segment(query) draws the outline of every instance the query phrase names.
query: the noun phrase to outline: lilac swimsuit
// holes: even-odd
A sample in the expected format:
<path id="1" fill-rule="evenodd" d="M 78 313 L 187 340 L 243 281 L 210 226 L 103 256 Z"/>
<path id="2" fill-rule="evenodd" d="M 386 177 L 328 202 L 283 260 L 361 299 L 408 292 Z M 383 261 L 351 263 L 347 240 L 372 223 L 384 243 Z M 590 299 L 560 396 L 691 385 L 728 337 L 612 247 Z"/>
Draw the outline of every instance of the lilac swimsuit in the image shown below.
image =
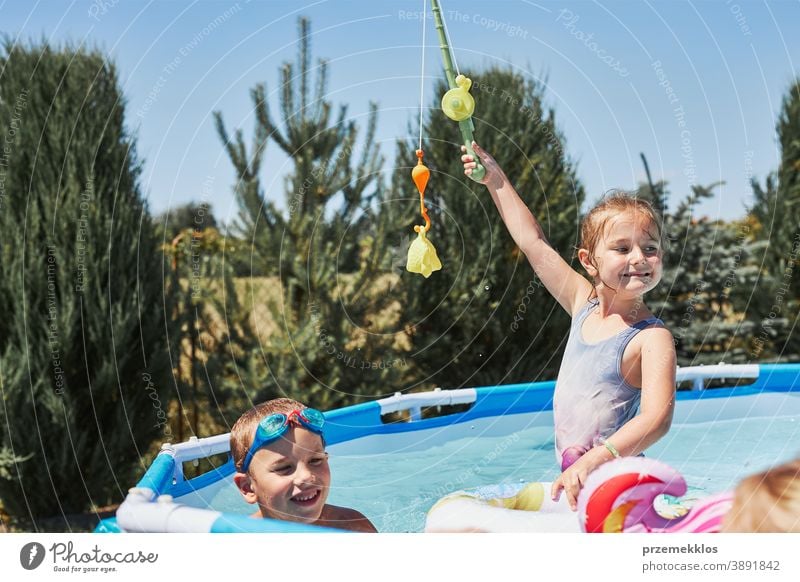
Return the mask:
<path id="1" fill-rule="evenodd" d="M 637 414 L 642 390 L 633 387 L 623 380 L 621 370 L 622 356 L 626 346 L 639 331 L 653 324 L 664 324 L 660 319 L 652 318 L 638 322 L 612 337 L 594 344 L 585 343 L 581 330 L 586 317 L 599 303 L 597 299 L 592 299 L 573 318 L 567 343 L 557 379 L 554 397 L 554 411 L 556 454 L 558 462 L 568 466 L 582 454 L 605 440 Z M 568 452 L 568 459 L 564 459 L 564 452 Z"/>

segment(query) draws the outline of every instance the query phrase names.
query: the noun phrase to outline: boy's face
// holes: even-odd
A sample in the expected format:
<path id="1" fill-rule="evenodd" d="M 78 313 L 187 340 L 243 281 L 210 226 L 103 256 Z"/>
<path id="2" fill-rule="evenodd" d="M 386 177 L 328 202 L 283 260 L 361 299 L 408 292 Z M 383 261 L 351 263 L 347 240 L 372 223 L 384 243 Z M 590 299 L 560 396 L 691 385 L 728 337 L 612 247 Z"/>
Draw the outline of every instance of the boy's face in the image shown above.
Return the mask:
<path id="1" fill-rule="evenodd" d="M 253 457 L 247 475 L 237 474 L 234 479 L 242 494 L 248 502 L 258 504 L 263 517 L 306 523 L 313 523 L 319 519 L 328 495 L 331 478 L 327 455 L 320 436 L 302 427 L 292 426 L 277 440 L 259 449 Z"/>

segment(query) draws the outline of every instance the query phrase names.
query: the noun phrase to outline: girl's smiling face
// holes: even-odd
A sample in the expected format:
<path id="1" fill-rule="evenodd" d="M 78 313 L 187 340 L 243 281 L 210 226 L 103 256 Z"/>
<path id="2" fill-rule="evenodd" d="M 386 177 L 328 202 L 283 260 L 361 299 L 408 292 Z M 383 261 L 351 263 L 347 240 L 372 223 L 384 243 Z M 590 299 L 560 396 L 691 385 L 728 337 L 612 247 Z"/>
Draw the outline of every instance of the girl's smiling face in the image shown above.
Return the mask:
<path id="1" fill-rule="evenodd" d="M 237 484 L 248 503 L 258 503 L 263 517 L 306 523 L 313 523 L 320 518 L 328 495 L 331 478 L 327 455 L 320 436 L 304 428 L 293 426 L 282 437 L 258 450 L 254 456 L 246 476 L 239 477 L 242 482 Z"/>
<path id="2" fill-rule="evenodd" d="M 640 296 L 656 287 L 662 276 L 662 262 L 663 254 L 659 240 L 658 227 L 651 222 L 649 218 L 638 213 L 628 212 L 611 221 L 607 227 L 603 237 L 595 250 L 593 260 L 589 260 L 589 252 L 582 248 L 581 261 L 589 273 L 604 286 L 620 294 L 633 297 Z"/>

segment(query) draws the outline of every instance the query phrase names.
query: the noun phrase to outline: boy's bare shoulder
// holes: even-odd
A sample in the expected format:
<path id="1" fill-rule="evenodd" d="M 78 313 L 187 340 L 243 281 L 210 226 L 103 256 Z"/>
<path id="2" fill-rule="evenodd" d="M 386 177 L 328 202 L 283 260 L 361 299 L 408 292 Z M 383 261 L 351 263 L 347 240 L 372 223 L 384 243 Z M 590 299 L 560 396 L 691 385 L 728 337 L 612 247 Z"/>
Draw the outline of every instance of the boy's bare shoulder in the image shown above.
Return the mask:
<path id="1" fill-rule="evenodd" d="M 367 517 L 355 509 L 326 504 L 316 525 L 366 533 L 376 533 L 377 530 Z"/>

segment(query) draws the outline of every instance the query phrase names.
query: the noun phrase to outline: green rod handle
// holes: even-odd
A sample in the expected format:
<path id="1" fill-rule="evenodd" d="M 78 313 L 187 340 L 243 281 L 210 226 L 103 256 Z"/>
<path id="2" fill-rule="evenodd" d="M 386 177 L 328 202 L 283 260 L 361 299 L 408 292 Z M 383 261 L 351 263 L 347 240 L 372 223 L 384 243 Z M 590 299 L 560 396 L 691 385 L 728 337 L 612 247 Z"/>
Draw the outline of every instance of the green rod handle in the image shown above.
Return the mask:
<path id="1" fill-rule="evenodd" d="M 455 81 L 455 76 L 451 53 L 444 27 L 440 8 L 438 0 L 432 0 L 432 9 L 440 44 L 445 71 L 449 87 L 453 89 L 458 87 Z M 474 139 L 473 136 L 474 127 L 471 118 L 466 120 L 458 122 L 462 137 L 464 146 L 466 147 L 467 154 L 472 156 L 475 160 L 477 165 L 469 177 L 474 181 L 479 182 L 485 177 L 485 169 L 481 164 L 471 145 Z"/>

